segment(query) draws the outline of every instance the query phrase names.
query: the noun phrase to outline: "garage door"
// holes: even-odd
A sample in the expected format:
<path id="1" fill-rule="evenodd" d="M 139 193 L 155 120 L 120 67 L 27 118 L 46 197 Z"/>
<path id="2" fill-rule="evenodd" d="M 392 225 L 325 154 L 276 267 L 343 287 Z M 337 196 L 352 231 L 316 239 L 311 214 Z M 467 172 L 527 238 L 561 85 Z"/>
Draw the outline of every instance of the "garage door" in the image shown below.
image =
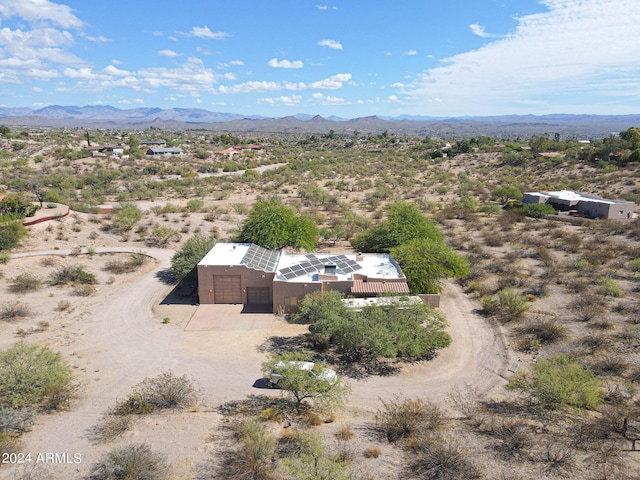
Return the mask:
<path id="1" fill-rule="evenodd" d="M 222 304 L 237 304 L 242 303 L 241 277 L 238 275 L 214 275 L 213 280 L 215 303 Z"/>
<path id="2" fill-rule="evenodd" d="M 268 305 L 272 303 L 271 293 L 269 287 L 247 287 L 247 298 L 248 304 L 261 305 Z"/>

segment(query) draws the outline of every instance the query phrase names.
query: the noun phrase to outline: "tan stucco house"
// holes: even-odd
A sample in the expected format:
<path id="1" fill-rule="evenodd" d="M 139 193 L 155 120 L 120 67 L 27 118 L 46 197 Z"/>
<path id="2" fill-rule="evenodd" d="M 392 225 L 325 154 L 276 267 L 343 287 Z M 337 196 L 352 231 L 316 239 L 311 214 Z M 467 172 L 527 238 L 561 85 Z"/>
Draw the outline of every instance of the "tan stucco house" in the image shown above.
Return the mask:
<path id="1" fill-rule="evenodd" d="M 283 250 L 272 250 L 245 243 L 217 243 L 197 265 L 199 300 L 201 304 L 223 303 L 230 304 L 271 305 L 273 313 L 288 313 L 294 310 L 302 298 L 309 293 L 316 291 L 338 290 L 346 295 L 358 298 L 373 297 L 386 292 L 409 294 L 409 289 L 402 271 L 390 255 L 386 254 L 333 253 L 329 254 L 321 253 L 306 254 L 290 253 Z"/>

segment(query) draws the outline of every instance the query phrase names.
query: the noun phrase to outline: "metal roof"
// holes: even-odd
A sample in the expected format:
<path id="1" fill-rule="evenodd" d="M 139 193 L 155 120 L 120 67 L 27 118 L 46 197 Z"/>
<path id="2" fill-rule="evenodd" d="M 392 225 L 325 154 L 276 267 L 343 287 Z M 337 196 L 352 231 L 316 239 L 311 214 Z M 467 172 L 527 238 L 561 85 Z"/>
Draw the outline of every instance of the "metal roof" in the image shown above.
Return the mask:
<path id="1" fill-rule="evenodd" d="M 410 293 L 408 285 L 404 282 L 366 282 L 359 280 L 355 280 L 350 290 L 352 294 L 358 293 L 359 294 L 375 294 L 391 292 L 394 293 Z"/>

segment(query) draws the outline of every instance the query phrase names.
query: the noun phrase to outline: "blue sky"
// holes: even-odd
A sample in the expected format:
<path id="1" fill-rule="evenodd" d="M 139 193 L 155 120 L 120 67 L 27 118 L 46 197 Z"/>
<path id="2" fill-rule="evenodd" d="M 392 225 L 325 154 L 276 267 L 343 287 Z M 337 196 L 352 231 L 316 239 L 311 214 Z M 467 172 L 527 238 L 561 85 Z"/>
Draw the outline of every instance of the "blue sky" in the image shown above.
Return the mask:
<path id="1" fill-rule="evenodd" d="M 350 118 L 371 115 L 405 115 L 445 116 L 565 113 L 612 114 L 640 113 L 640 0 L 384 0 L 315 2 L 303 0 L 194 0 L 143 2 L 115 0 L 0 0 L 0 106 L 37 108 L 48 105 L 112 105 L 118 107 L 202 108 L 213 111 L 281 116 L 305 113 Z"/>

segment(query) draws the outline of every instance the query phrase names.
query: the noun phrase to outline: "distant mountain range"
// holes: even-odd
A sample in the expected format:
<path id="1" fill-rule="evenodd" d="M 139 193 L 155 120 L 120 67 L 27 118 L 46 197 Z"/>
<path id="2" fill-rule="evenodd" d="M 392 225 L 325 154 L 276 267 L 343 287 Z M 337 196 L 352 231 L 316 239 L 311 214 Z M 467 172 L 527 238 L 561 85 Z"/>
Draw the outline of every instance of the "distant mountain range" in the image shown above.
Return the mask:
<path id="1" fill-rule="evenodd" d="M 300 114 L 277 118 L 254 115 L 249 116 L 190 108 L 174 108 L 170 109 L 150 108 L 120 109 L 112 106 L 50 106 L 39 109 L 0 107 L 0 125 L 56 128 L 69 127 L 92 128 L 139 129 L 153 127 L 169 130 L 202 129 L 215 131 L 301 134 L 326 133 L 332 130 L 337 134 L 350 135 L 379 133 L 385 131 L 406 135 L 442 137 L 465 137 L 486 135 L 502 138 L 528 137 L 535 134 L 558 133 L 563 137 L 584 138 L 599 138 L 640 125 L 640 115 L 580 115 L 558 114 L 538 116 L 532 115 L 519 115 L 443 118 L 420 116 L 379 117 L 373 116 L 348 119 L 333 116 L 325 118 L 318 115 Z"/>

